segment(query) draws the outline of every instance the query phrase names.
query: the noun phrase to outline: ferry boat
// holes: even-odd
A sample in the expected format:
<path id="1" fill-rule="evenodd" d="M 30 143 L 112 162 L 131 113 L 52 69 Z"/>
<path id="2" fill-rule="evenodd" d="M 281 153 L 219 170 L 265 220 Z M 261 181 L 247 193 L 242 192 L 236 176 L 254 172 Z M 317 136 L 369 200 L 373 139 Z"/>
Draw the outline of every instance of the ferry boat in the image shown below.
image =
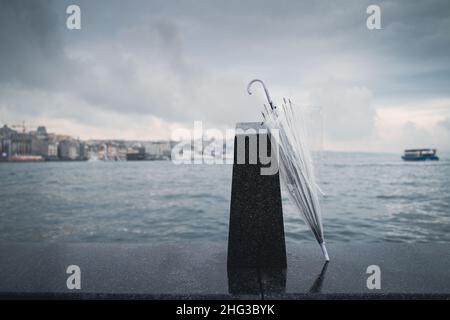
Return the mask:
<path id="1" fill-rule="evenodd" d="M 408 149 L 404 151 L 404 156 L 403 154 L 402 159 L 405 161 L 426 161 L 430 160 L 434 161 L 439 160 L 439 158 L 436 154 L 437 149 Z"/>

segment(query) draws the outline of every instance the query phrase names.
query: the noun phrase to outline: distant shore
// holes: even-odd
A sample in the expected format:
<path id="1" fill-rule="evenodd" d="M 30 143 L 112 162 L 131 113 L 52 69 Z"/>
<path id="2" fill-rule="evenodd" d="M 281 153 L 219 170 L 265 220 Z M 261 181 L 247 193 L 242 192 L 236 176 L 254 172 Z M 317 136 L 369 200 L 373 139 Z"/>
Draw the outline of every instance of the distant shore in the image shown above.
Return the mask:
<path id="1" fill-rule="evenodd" d="M 52 162 L 50 163 L 59 162 L 141 162 L 162 161 L 170 161 L 170 159 L 162 158 L 149 159 L 133 160 L 101 160 L 79 159 L 46 159 L 34 157 L 30 158 L 13 159 L 0 159 L 0 163 L 39 163 Z"/>

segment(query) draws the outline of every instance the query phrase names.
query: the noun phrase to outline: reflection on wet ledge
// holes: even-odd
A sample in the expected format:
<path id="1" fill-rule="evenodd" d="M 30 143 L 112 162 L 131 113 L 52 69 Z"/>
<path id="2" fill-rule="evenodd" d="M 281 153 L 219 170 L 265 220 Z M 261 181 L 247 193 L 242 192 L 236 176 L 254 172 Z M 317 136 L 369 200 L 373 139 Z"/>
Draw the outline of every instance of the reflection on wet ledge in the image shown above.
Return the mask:
<path id="1" fill-rule="evenodd" d="M 325 278 L 326 271 L 329 263 L 329 261 L 325 261 L 325 262 L 320 273 L 317 277 L 310 289 L 309 292 L 310 293 L 321 293 L 322 289 L 323 282 Z"/>
<path id="2" fill-rule="evenodd" d="M 237 295 L 282 294 L 286 293 L 286 268 L 227 268 L 228 278 L 229 293 L 233 295 Z M 329 262 L 325 262 L 320 272 L 311 286 L 308 293 L 321 293 L 322 288 Z"/>

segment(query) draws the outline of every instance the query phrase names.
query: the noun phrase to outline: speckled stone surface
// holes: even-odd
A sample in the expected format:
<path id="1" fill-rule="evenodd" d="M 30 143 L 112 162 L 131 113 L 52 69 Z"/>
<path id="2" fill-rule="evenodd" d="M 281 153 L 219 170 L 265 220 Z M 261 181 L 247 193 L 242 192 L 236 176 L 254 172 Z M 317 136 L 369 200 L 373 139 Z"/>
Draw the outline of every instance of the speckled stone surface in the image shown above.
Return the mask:
<path id="1" fill-rule="evenodd" d="M 237 133 L 234 143 L 234 163 L 233 167 L 231 201 L 230 210 L 228 263 L 229 267 L 258 267 L 263 266 L 286 267 L 286 253 L 279 173 L 268 175 L 261 175 L 261 168 L 268 165 L 263 165 L 260 160 L 260 138 L 268 142 L 267 150 L 262 151 L 267 153 L 270 148 L 271 139 L 264 133 L 259 134 L 261 129 L 268 130 L 260 123 L 240 123 L 236 127 L 238 133 L 239 128 L 244 131 L 251 129 L 257 134 L 241 134 Z M 237 160 L 238 142 L 240 138 L 245 139 L 245 163 L 239 164 Z M 250 148 L 248 136 L 252 136 L 253 141 L 257 144 L 256 148 Z M 253 164 L 249 163 L 250 152 L 258 162 Z"/>
<path id="2" fill-rule="evenodd" d="M 318 246 L 314 244 L 287 245 L 288 268 L 259 268 L 227 269 L 227 245 L 202 243 L 183 246 L 163 245 L 159 246 L 106 244 L 0 244 L 0 298 L 63 298 L 102 299 L 106 298 L 157 299 L 163 298 L 188 299 L 262 299 L 332 299 L 355 298 L 367 299 L 392 298 L 450 298 L 450 246 L 446 244 L 328 244 L 331 260 L 325 269 L 323 258 Z M 81 290 L 69 290 L 66 286 L 66 267 L 73 264 L 81 267 Z M 366 285 L 367 277 L 366 270 L 369 265 L 378 265 L 381 270 L 381 290 L 369 290 Z"/>
<path id="3" fill-rule="evenodd" d="M 288 248 L 288 267 L 286 271 L 286 288 L 281 294 L 269 283 L 263 281 L 263 294 L 265 298 L 275 298 L 300 297 L 305 294 L 313 297 L 327 296 L 332 297 L 359 296 L 369 298 L 374 295 L 381 295 L 401 297 L 407 297 L 411 295 L 418 297 L 436 294 L 450 297 L 450 244 L 396 244 L 392 243 L 370 244 L 327 244 L 331 260 L 326 266 L 318 245 L 295 246 Z M 367 268 L 372 265 L 379 266 L 381 273 L 381 289 L 367 289 L 367 283 L 368 276 Z"/>
<path id="4" fill-rule="evenodd" d="M 84 293 L 93 294 L 111 294 L 165 296 L 177 296 L 184 297 L 198 295 L 219 296 L 217 297 L 229 296 L 226 260 L 226 250 L 208 246 L 204 247 L 183 247 L 167 245 L 155 247 L 143 245 L 76 244 L 60 245 L 37 245 L 18 244 L 0 246 L 0 289 L 1 293 L 15 292 L 30 293 L 36 292 L 47 293 L 73 293 L 80 294 Z M 81 290 L 68 290 L 66 284 L 67 277 L 66 270 L 69 265 L 78 265 L 81 270 Z M 260 298 L 259 292 L 255 298 Z"/>

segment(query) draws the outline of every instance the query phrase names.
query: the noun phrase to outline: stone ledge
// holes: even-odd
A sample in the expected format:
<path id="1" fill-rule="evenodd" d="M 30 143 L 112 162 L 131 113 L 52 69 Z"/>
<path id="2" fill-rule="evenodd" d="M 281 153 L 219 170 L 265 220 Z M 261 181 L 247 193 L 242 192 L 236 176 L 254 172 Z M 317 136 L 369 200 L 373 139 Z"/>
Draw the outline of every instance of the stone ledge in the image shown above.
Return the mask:
<path id="1" fill-rule="evenodd" d="M 308 243 L 297 245 L 287 244 L 288 268 L 283 270 L 267 269 L 239 269 L 227 270 L 227 256 L 226 245 L 201 243 L 187 246 L 169 245 L 111 244 L 0 244 L 0 298 L 22 298 L 26 299 L 43 298 L 82 299 L 278 299 L 444 299 L 450 298 L 450 246 L 446 244 L 395 244 L 391 243 L 369 244 L 329 244 L 331 261 L 324 269 L 324 262 L 319 248 L 316 244 Z M 68 290 L 66 283 L 68 276 L 66 270 L 69 265 L 78 265 L 81 270 L 81 290 Z M 365 284 L 370 275 L 365 272 L 369 265 L 378 265 L 381 270 L 381 289 L 369 290 Z"/>

